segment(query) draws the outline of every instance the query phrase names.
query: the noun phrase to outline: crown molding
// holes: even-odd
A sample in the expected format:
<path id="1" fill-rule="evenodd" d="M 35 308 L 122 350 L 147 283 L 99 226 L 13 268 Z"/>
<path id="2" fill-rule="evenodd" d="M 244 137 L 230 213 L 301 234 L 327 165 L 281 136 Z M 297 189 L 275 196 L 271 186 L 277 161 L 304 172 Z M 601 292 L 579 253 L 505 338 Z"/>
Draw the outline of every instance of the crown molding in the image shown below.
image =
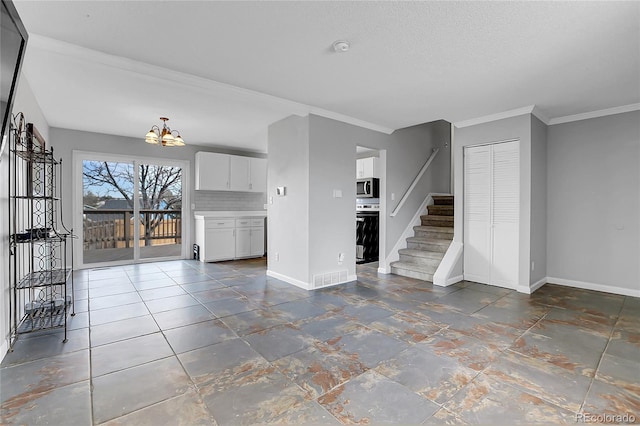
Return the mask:
<path id="1" fill-rule="evenodd" d="M 126 58 L 97 51 L 35 34 L 31 34 L 28 48 L 34 48 L 54 53 L 78 61 L 98 64 L 116 69 L 166 81 L 196 88 L 221 98 L 229 98 L 239 101 L 274 109 L 286 114 L 302 116 L 313 114 L 343 122 L 383 133 L 390 134 L 395 130 L 387 127 L 336 112 L 236 86 L 227 84 L 186 73 L 165 68 Z"/>
<path id="2" fill-rule="evenodd" d="M 612 115 L 624 113 L 634 111 L 640 110 L 640 103 L 631 104 L 622 106 L 599 110 L 590 112 L 572 115 L 554 118 L 550 119 L 548 124 L 551 125 L 566 123 L 576 121 L 589 119 Z"/>
<path id="3" fill-rule="evenodd" d="M 535 105 L 530 105 L 525 107 L 488 115 L 467 120 L 459 121 L 453 124 L 458 128 L 462 128 L 476 125 L 495 121 L 528 114 L 532 114 L 536 108 Z M 538 117 L 543 121 L 542 118 Z"/>

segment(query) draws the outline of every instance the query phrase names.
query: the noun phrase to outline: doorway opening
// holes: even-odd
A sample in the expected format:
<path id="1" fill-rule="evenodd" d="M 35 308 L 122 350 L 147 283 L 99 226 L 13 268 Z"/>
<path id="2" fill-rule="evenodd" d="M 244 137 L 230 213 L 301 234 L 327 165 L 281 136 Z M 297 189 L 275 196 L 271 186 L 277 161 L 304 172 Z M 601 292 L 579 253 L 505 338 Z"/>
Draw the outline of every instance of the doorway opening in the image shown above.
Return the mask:
<path id="1" fill-rule="evenodd" d="M 356 264 L 370 264 L 374 265 L 385 260 L 385 246 L 386 224 L 385 218 L 386 206 L 386 151 L 357 145 L 356 153 Z"/>

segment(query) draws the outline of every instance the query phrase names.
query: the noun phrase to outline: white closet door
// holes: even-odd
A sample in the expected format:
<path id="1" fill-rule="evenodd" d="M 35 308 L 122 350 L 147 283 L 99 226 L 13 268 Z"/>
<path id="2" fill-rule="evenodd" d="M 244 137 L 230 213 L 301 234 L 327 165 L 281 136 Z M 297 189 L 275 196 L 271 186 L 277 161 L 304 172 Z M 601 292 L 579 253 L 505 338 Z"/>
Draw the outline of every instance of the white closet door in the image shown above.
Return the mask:
<path id="1" fill-rule="evenodd" d="M 519 141 L 464 148 L 464 279 L 514 289 L 518 282 L 519 261 L 519 187 L 520 183 L 519 162 Z"/>
<path id="2" fill-rule="evenodd" d="M 464 155 L 464 261 L 464 277 L 469 280 L 489 284 L 491 277 L 491 219 L 490 215 L 491 181 L 491 146 L 486 146 L 465 148 Z"/>
<path id="3" fill-rule="evenodd" d="M 491 199 L 493 240 L 492 245 L 492 271 L 491 284 L 503 287 L 515 288 L 518 280 L 519 250 L 519 216 L 520 212 L 519 205 L 519 143 L 515 141 L 493 145 L 492 166 L 492 195 Z"/>

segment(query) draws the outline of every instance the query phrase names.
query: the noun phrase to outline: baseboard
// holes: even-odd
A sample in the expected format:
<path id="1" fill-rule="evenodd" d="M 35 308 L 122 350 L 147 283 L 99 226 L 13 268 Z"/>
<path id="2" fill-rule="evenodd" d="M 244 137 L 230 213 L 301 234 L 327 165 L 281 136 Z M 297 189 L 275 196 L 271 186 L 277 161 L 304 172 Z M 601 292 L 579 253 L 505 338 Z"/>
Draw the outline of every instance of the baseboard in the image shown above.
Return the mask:
<path id="1" fill-rule="evenodd" d="M 546 282 L 550 284 L 555 284 L 582 289 L 591 290 L 634 297 L 640 297 L 640 290 L 632 289 L 627 288 L 580 281 L 551 277 L 547 277 Z"/>
<path id="2" fill-rule="evenodd" d="M 463 275 L 457 275 L 459 276 L 452 277 L 447 279 L 444 286 L 449 286 L 455 284 L 464 280 Z"/>
<path id="3" fill-rule="evenodd" d="M 391 272 L 390 268 L 387 268 L 383 266 L 382 266 L 378 268 L 377 272 L 383 274 L 390 274 Z"/>
<path id="4" fill-rule="evenodd" d="M 310 284 L 282 274 L 269 270 L 267 270 L 266 275 L 288 283 L 305 290 L 310 290 L 311 287 Z"/>
<path id="5" fill-rule="evenodd" d="M 533 293 L 541 287 L 548 282 L 548 277 L 543 277 L 543 278 L 529 286 L 529 294 L 531 294 Z"/>

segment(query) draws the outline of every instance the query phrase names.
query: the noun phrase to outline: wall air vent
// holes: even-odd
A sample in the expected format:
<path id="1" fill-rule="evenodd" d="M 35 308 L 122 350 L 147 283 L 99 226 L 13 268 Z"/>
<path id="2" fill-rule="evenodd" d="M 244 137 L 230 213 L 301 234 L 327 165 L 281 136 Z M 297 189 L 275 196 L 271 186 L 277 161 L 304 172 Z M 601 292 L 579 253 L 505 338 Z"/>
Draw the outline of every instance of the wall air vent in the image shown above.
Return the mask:
<path id="1" fill-rule="evenodd" d="M 315 289 L 329 286 L 344 283 L 348 281 L 348 270 L 341 270 L 343 271 L 328 272 L 326 273 L 313 275 L 312 285 L 312 289 Z"/>

